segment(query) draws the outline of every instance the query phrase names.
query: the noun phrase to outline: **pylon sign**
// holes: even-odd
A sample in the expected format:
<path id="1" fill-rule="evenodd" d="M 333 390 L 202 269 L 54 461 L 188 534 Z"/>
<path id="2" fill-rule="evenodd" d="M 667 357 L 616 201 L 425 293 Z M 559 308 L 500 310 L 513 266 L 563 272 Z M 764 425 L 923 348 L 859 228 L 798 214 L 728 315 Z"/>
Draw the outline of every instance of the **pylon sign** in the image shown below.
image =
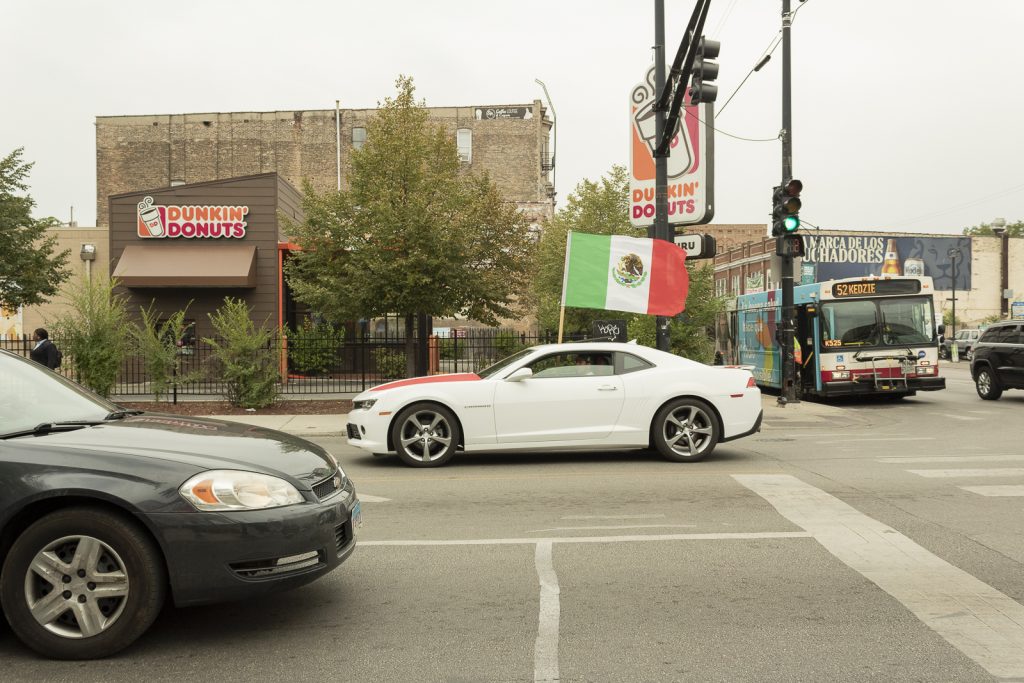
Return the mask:
<path id="1" fill-rule="evenodd" d="M 713 105 L 709 103 L 689 105 L 690 95 L 687 93 L 682 115 L 672 140 L 668 160 L 668 222 L 672 225 L 701 224 L 709 222 L 713 216 Z M 654 102 L 658 98 L 655 89 L 655 68 L 652 64 L 647 71 L 646 79 L 632 88 L 630 101 L 630 222 L 636 226 L 649 226 L 655 221 L 655 164 L 653 152 L 656 146 Z"/>

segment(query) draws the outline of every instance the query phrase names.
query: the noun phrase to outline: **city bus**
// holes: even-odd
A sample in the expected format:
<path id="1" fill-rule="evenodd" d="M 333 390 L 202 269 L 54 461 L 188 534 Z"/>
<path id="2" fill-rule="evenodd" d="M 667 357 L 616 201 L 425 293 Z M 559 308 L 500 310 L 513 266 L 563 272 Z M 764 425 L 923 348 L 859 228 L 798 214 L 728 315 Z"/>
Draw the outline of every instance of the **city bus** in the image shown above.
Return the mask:
<path id="1" fill-rule="evenodd" d="M 938 342 L 934 306 L 934 289 L 931 277 L 889 277 L 884 276 L 833 280 L 794 287 L 794 301 L 798 394 L 806 396 L 875 395 L 913 396 L 916 392 L 945 389 L 945 378 L 938 376 Z M 739 295 L 731 312 L 728 330 L 731 361 L 751 368 L 757 382 L 762 387 L 781 388 L 781 356 L 776 331 L 781 319 L 781 290 Z"/>

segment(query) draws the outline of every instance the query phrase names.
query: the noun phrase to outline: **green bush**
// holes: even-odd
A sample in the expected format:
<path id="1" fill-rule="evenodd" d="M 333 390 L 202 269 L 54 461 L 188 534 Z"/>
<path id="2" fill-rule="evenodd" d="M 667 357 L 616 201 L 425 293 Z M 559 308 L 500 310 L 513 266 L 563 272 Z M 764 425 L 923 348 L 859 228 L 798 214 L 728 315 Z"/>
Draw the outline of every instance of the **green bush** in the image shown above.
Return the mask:
<path id="1" fill-rule="evenodd" d="M 51 336 L 58 341 L 63 357 L 63 366 L 74 370 L 80 382 L 102 396 L 109 396 L 116 382 L 127 347 L 127 311 L 124 297 L 112 294 L 117 281 L 98 276 L 90 279 L 84 278 L 67 290 L 67 299 L 70 305 L 68 312 L 57 317 L 52 327 Z"/>
<path id="2" fill-rule="evenodd" d="M 288 340 L 288 355 L 292 368 L 298 372 L 312 374 L 324 374 L 337 363 L 341 346 L 344 341 L 344 330 L 329 323 L 314 323 L 307 318 L 296 330 L 286 329 L 285 333 Z"/>
<path id="3" fill-rule="evenodd" d="M 462 343 L 457 343 L 455 338 L 450 337 L 438 339 L 440 359 L 450 361 L 465 358 L 467 345 L 464 340 Z"/>
<path id="4" fill-rule="evenodd" d="M 143 360 L 150 387 L 156 401 L 161 401 L 166 394 L 176 386 L 180 386 L 196 379 L 191 373 L 183 373 L 181 369 L 181 350 L 177 344 L 184 336 L 188 325 L 185 321 L 187 308 L 173 314 L 161 323 L 158 314 L 154 309 L 155 301 L 147 308 L 140 308 L 141 324 L 132 325 L 129 332 Z"/>
<path id="5" fill-rule="evenodd" d="M 397 379 L 405 377 L 407 368 L 406 355 L 402 352 L 384 348 L 378 348 L 371 353 L 376 367 L 384 379 Z"/>
<path id="6" fill-rule="evenodd" d="M 212 348 L 213 359 L 222 380 L 225 384 L 225 397 L 234 405 L 246 408 L 261 408 L 272 404 L 277 397 L 279 376 L 277 348 L 274 342 L 275 334 L 263 324 L 258 328 L 253 323 L 248 305 L 243 300 L 226 297 L 223 306 L 209 316 L 217 337 L 204 339 Z"/>

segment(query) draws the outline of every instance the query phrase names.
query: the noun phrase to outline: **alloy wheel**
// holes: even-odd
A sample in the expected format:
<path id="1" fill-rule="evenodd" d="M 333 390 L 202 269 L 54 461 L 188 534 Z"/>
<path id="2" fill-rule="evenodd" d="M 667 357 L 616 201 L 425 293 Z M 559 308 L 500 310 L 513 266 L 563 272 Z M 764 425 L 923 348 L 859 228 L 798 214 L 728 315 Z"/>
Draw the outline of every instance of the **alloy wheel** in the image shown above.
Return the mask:
<path id="1" fill-rule="evenodd" d="M 420 462 L 430 462 L 445 455 L 449 450 L 452 444 L 452 429 L 447 419 L 439 413 L 431 410 L 420 410 L 408 416 L 400 428 L 399 437 L 401 443 L 409 457 Z"/>
<path id="2" fill-rule="evenodd" d="M 701 454 L 712 443 L 714 429 L 712 419 L 704 410 L 699 407 L 691 405 L 684 405 L 673 410 L 667 415 L 662 428 L 665 442 L 672 451 L 683 456 L 692 456 Z"/>
<path id="3" fill-rule="evenodd" d="M 116 551 L 105 543 L 91 536 L 66 536 L 49 543 L 35 555 L 26 573 L 24 584 L 24 594 L 30 613 L 43 628 L 61 637 L 74 639 L 89 638 L 108 630 L 122 615 L 129 595 L 129 580 L 124 563 Z"/>

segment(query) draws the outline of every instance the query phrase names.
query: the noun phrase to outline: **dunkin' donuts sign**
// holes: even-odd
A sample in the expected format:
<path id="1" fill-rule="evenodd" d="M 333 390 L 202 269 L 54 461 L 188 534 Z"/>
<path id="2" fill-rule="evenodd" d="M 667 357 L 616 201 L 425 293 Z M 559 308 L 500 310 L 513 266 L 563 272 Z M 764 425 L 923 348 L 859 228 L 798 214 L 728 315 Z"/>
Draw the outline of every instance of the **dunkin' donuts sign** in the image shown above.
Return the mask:
<path id="1" fill-rule="evenodd" d="M 248 206 L 200 206 L 196 205 L 180 206 L 153 206 L 153 197 L 147 197 L 138 204 L 137 219 L 137 233 L 140 238 L 245 238 L 247 224 L 246 219 L 249 210 Z"/>

